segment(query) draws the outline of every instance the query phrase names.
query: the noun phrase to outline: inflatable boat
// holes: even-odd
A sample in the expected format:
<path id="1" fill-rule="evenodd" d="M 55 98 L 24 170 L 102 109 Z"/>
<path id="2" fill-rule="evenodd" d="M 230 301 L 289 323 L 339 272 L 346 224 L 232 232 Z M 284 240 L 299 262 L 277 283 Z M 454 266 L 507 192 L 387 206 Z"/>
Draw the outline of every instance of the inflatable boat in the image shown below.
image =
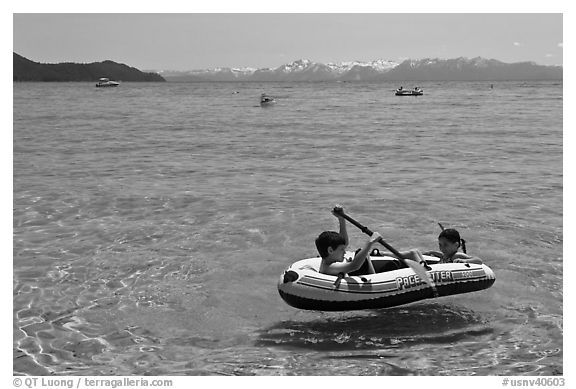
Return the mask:
<path id="1" fill-rule="evenodd" d="M 418 277 L 414 271 L 393 257 L 383 255 L 375 249 L 370 255 L 376 274 L 354 274 L 335 276 L 323 274 L 318 271 L 321 261 L 320 257 L 299 260 L 284 271 L 278 282 L 278 290 L 282 299 L 292 307 L 307 310 L 330 311 L 339 311 L 386 308 L 410 303 L 426 299 L 477 291 L 489 288 L 495 281 L 495 274 L 486 264 L 456 263 L 440 263 L 438 258 L 425 256 L 428 276 L 433 281 L 434 287 L 430 286 Z M 354 252 L 347 252 L 345 257 L 352 259 Z"/>
<path id="2" fill-rule="evenodd" d="M 411 90 L 396 89 L 395 94 L 397 96 L 419 96 L 423 95 L 423 90 L 419 89 Z"/>

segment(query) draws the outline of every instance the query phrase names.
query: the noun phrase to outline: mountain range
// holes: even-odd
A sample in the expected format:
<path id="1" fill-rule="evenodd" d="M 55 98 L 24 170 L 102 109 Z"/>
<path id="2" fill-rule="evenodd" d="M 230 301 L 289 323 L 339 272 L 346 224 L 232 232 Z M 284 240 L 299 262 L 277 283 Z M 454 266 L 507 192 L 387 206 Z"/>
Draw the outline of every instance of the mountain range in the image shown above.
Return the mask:
<path id="1" fill-rule="evenodd" d="M 383 60 L 364 62 L 359 61 L 324 64 L 305 59 L 300 59 L 273 69 L 269 68 L 219 68 L 184 71 L 155 71 L 168 81 L 177 82 L 206 81 L 492 81 L 515 80 L 563 80 L 563 66 L 544 66 L 531 62 L 505 63 L 497 60 L 478 57 L 470 59 L 461 57 L 454 59 L 434 59 L 406 60 L 400 63 Z"/>
<path id="2" fill-rule="evenodd" d="M 204 81 L 384 81 L 492 81 L 515 80 L 563 80 L 563 66 L 543 66 L 531 62 L 505 63 L 497 60 L 478 57 L 470 59 L 462 57 L 454 59 L 432 59 L 406 60 L 400 63 L 384 60 L 376 60 L 368 62 L 355 61 L 324 64 L 305 59 L 300 59 L 273 69 L 269 68 L 219 68 L 184 71 L 141 71 L 135 68 L 108 60 L 86 64 L 72 63 L 44 64 L 32 61 L 13 52 L 13 81 L 95 81 L 104 76 L 117 81 L 164 81 L 181 82 Z"/>

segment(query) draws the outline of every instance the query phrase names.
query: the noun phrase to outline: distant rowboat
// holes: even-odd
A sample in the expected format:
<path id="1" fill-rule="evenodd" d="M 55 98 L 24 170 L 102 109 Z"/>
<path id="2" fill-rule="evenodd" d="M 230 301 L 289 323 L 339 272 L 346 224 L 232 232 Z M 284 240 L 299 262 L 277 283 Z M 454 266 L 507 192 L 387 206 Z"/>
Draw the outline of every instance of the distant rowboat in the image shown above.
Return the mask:
<path id="1" fill-rule="evenodd" d="M 276 100 L 272 97 L 265 94 L 262 94 L 260 98 L 260 105 L 263 106 L 267 106 L 272 105 L 276 103 Z"/>
<path id="2" fill-rule="evenodd" d="M 398 96 L 419 96 L 423 95 L 423 90 L 419 88 L 415 88 L 414 90 L 406 90 L 401 88 L 403 87 L 401 87 L 395 91 L 395 95 Z"/>

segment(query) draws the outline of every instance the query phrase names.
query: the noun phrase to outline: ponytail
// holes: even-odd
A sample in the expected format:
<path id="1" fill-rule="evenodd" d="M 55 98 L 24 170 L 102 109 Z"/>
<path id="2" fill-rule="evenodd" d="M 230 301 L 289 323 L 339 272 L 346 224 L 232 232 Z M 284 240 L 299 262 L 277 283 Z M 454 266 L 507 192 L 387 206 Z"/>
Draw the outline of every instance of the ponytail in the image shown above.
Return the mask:
<path id="1" fill-rule="evenodd" d="M 467 253 L 466 246 L 466 242 L 465 240 L 461 238 L 460 240 L 461 244 L 462 251 L 466 254 Z"/>

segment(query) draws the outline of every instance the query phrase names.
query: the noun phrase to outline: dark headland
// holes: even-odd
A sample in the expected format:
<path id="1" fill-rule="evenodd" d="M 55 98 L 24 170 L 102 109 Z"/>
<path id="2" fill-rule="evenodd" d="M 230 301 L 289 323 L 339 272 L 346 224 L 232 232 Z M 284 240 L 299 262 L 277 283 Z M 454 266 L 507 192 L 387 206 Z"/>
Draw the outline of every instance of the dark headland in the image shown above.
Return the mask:
<path id="1" fill-rule="evenodd" d="M 13 52 L 13 82 L 25 81 L 46 82 L 80 82 L 89 81 L 94 82 L 104 77 L 119 81 L 159 82 L 163 82 L 166 80 L 157 73 L 149 73 L 143 72 L 135 68 L 108 60 L 101 62 L 97 62 L 84 64 L 78 63 L 69 63 L 45 64 L 32 61 Z"/>

